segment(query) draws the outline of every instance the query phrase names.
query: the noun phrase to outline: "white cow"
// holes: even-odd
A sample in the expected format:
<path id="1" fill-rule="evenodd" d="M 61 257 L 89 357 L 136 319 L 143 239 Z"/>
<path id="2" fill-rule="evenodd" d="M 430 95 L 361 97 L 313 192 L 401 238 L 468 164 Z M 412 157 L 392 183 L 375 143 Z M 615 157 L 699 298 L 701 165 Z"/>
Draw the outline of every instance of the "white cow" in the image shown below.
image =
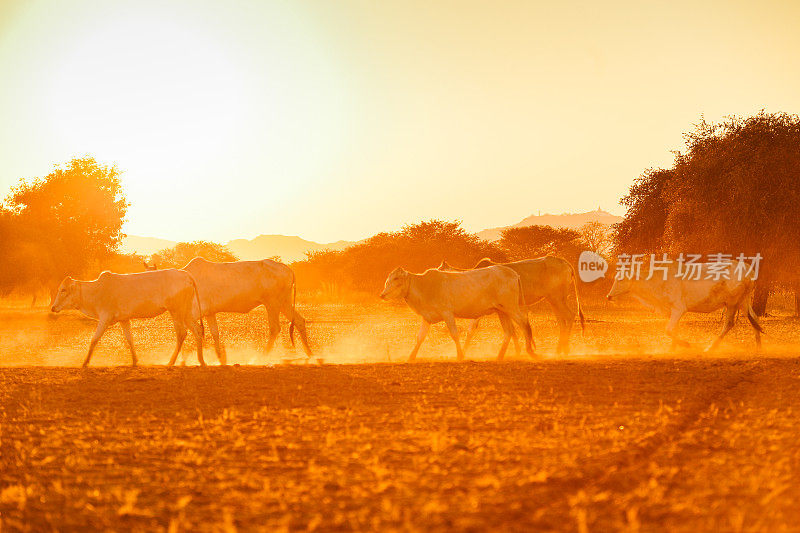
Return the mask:
<path id="1" fill-rule="evenodd" d="M 87 366 L 98 342 L 107 328 L 119 322 L 131 353 L 133 366 L 138 364 L 130 328 L 130 318 L 151 318 L 168 311 L 172 318 L 177 336 L 177 343 L 168 365 L 174 364 L 189 329 L 197 342 L 197 354 L 200 365 L 205 366 L 202 351 L 202 324 L 200 320 L 200 310 L 196 285 L 190 274 L 182 270 L 166 269 L 132 274 L 118 274 L 105 271 L 94 281 L 79 281 L 69 277 L 63 280 L 56 294 L 51 310 L 56 313 L 66 309 L 75 309 L 99 322 L 82 366 Z"/>
<path id="2" fill-rule="evenodd" d="M 416 339 L 416 343 L 409 357 L 409 361 L 413 361 L 432 324 L 444 321 L 456 345 L 458 361 L 463 360 L 464 352 L 460 344 L 455 318 L 467 318 L 474 319 L 497 312 L 506 335 L 497 356 L 499 360 L 503 358 L 513 331 L 512 321 L 522 329 L 525 337 L 527 351 L 533 358 L 532 333 L 528 318 L 522 308 L 524 301 L 519 275 L 511 269 L 499 265 L 481 269 L 463 272 L 448 272 L 431 269 L 421 274 L 414 274 L 398 267 L 387 277 L 381 299 L 403 299 L 423 319 Z"/>
<path id="3" fill-rule="evenodd" d="M 571 329 L 577 315 L 579 315 L 582 331 L 584 327 L 584 318 L 578 294 L 575 272 L 569 262 L 562 258 L 554 256 L 546 256 L 537 258 L 505 263 L 498 263 L 486 258 L 478 262 L 472 269 L 483 268 L 489 266 L 504 266 L 513 270 L 520 276 L 527 311 L 534 304 L 544 299 L 550 304 L 556 316 L 560 330 L 557 353 L 566 355 L 569 351 L 569 341 Z M 464 345 L 465 350 L 476 332 L 480 319 L 475 319 L 469 327 Z M 443 261 L 438 270 L 463 271 L 470 270 L 454 268 Z M 576 312 L 570 306 L 570 295 L 574 291 Z M 511 335 L 518 354 L 519 352 L 516 331 Z"/>
<path id="4" fill-rule="evenodd" d="M 665 276 L 662 272 L 654 272 L 651 279 L 616 279 L 607 296 L 610 301 L 622 295 L 629 294 L 646 306 L 669 317 L 665 333 L 672 338 L 672 347 L 690 345 L 677 337 L 678 322 L 685 312 L 710 313 L 724 307 L 724 323 L 721 331 L 706 351 L 714 350 L 725 336 L 733 327 L 739 310 L 745 313 L 754 330 L 757 347 L 761 346 L 760 334 L 764 332 L 752 308 L 752 298 L 754 286 L 754 280 L 748 266 L 741 262 L 727 262 L 721 268 L 719 264 L 707 263 L 698 264 L 698 273 L 691 276 L 700 279 L 686 279 L 678 276 L 677 268 L 673 267 L 669 268 Z M 714 279 L 716 272 L 723 272 L 729 279 Z"/>
<path id="5" fill-rule="evenodd" d="M 305 353 L 310 357 L 311 353 L 307 337 L 306 320 L 295 310 L 296 285 L 294 272 L 285 264 L 270 260 L 223 262 L 212 262 L 196 256 L 183 268 L 192 275 L 197 282 L 202 316 L 207 318 L 217 354 L 223 364 L 226 359 L 225 350 L 220 341 L 216 313 L 223 312 L 246 313 L 260 305 L 266 307 L 269 329 L 269 335 L 266 352 L 271 350 L 280 331 L 280 323 L 279 318 L 281 313 L 290 321 L 289 334 L 292 345 L 294 345 L 293 330 L 297 328 Z"/>

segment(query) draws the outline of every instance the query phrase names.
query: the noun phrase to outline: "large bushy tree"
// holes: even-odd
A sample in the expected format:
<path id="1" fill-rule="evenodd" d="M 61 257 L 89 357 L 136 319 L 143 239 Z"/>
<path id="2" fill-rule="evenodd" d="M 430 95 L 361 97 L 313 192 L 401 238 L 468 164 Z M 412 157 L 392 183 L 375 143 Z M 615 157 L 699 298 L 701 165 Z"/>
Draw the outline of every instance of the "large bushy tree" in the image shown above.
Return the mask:
<path id="1" fill-rule="evenodd" d="M 8 237 L 4 236 L 0 258 L 3 268 L 12 271 L 1 280 L 3 292 L 40 285 L 52 290 L 62 277 L 68 274 L 81 275 L 110 257 L 118 249 L 122 236 L 121 229 L 128 206 L 122 190 L 118 167 L 100 164 L 91 157 L 75 158 L 63 166 L 57 166 L 46 177 L 20 181 L 7 198 L 1 223 Z"/>
<path id="2" fill-rule="evenodd" d="M 505 251 L 511 260 L 519 260 L 551 255 L 558 255 L 573 263 L 577 261 L 580 252 L 587 248 L 580 232 L 567 228 L 555 228 L 550 226 L 534 225 L 530 226 L 509 228 L 502 231 L 501 237 L 498 242 L 498 246 Z"/>
<path id="3" fill-rule="evenodd" d="M 791 285 L 797 282 L 800 263 L 800 156 L 800 117 L 783 113 L 762 113 L 748 118 L 731 117 L 718 124 L 701 122 L 694 131 L 686 135 L 686 151 L 676 154 L 673 169 L 646 172 L 634 185 L 622 202 L 629 207 L 625 220 L 617 229 L 617 246 L 621 251 L 640 252 L 660 251 L 701 253 L 762 254 L 760 276 L 756 286 L 756 311 L 763 314 L 769 289 L 777 284 Z"/>

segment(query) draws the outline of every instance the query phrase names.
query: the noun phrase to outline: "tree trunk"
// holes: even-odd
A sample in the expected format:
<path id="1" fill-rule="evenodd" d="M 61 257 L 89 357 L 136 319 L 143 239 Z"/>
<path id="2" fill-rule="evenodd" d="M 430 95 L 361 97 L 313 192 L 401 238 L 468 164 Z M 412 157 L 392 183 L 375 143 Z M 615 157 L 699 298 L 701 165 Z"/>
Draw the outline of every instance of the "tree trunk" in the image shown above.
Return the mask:
<path id="1" fill-rule="evenodd" d="M 756 281 L 755 286 L 753 300 L 753 308 L 757 316 L 761 317 L 766 314 L 766 307 L 770 289 L 769 285 L 761 281 Z"/>

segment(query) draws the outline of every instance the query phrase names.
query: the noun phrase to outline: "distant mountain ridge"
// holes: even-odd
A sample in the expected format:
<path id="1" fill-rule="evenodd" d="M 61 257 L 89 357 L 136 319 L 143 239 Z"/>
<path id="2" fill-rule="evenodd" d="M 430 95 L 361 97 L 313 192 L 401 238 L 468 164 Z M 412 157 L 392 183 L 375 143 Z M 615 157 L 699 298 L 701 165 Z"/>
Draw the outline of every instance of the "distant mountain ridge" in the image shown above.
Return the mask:
<path id="1" fill-rule="evenodd" d="M 533 215 L 529 216 L 517 223 L 510 226 L 491 228 L 480 231 L 476 234 L 482 239 L 490 241 L 494 241 L 499 239 L 503 230 L 510 228 L 531 226 L 534 225 L 545 225 L 560 228 L 578 229 L 589 222 L 597 222 L 608 225 L 619 223 L 623 220 L 623 217 L 617 216 L 599 208 L 596 210 L 583 213 L 573 213 Z"/>
<path id="2" fill-rule="evenodd" d="M 305 259 L 307 252 L 326 250 L 341 250 L 357 242 L 342 240 L 330 243 L 320 243 L 293 236 L 264 234 L 251 239 L 234 239 L 225 244 L 236 256 L 243 260 L 256 260 L 278 256 L 286 263 Z M 522 227 L 534 225 L 546 225 L 562 228 L 578 229 L 588 222 L 598 222 L 609 225 L 620 222 L 623 218 L 599 209 L 584 213 L 575 213 L 532 215 L 510 226 L 491 228 L 480 231 L 476 234 L 484 240 L 493 241 L 499 239 L 503 230 L 512 227 Z M 122 248 L 123 253 L 136 253 L 147 256 L 166 248 L 172 248 L 177 242 L 158 238 L 129 235 L 123 239 Z"/>
<path id="3" fill-rule="evenodd" d="M 303 239 L 297 236 L 273 235 L 260 235 L 252 239 L 235 239 L 225 244 L 240 260 L 256 260 L 278 256 L 282 261 L 289 262 L 306 259 L 306 252 L 325 250 L 340 250 L 356 243 L 343 240 L 331 243 L 319 243 Z M 135 253 L 147 256 L 151 255 L 161 250 L 175 246 L 177 242 L 159 238 L 128 235 L 123 239 L 121 248 L 123 253 Z"/>
<path id="4" fill-rule="evenodd" d="M 243 260 L 254 260 L 278 256 L 285 262 L 291 262 L 305 259 L 307 252 L 326 250 L 340 250 L 356 243 L 342 240 L 331 243 L 319 243 L 303 239 L 297 236 L 273 235 L 260 235 L 252 239 L 236 239 L 228 242 L 227 247 L 238 257 Z"/>
<path id="5" fill-rule="evenodd" d="M 175 246 L 176 242 L 164 239 L 131 235 L 127 235 L 122 239 L 121 248 L 122 253 L 135 253 L 141 255 L 148 256 L 161 250 Z"/>

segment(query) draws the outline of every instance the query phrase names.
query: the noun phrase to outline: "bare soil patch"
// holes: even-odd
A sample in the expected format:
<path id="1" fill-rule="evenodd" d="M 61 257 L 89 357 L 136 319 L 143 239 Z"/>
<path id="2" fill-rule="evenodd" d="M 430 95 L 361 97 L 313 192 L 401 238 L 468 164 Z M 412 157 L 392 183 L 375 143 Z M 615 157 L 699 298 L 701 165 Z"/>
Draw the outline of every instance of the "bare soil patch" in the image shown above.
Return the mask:
<path id="1" fill-rule="evenodd" d="M 64 368 L 24 367 L 0 369 L 0 518 L 5 531 L 89 530 L 180 531 L 259 530 L 555 530 L 792 531 L 800 528 L 800 448 L 798 444 L 800 364 L 795 358 L 629 359 L 490 362 L 205 368 Z"/>

